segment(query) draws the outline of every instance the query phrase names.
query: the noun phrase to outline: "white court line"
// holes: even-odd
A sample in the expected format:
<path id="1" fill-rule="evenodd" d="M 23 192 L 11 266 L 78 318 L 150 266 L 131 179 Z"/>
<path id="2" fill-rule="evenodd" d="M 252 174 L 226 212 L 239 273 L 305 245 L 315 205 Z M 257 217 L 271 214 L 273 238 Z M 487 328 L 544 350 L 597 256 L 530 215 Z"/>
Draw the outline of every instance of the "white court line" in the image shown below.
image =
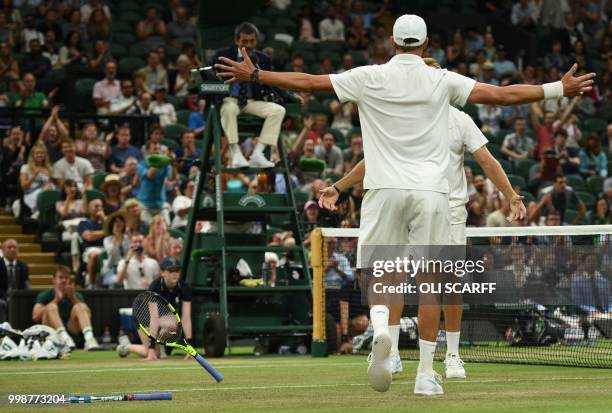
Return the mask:
<path id="1" fill-rule="evenodd" d="M 86 369 L 88 368 L 76 369 L 64 369 L 33 371 L 16 371 L 2 372 L 2 376 L 12 375 L 16 376 L 25 375 L 66 374 L 81 373 L 97 373 L 135 371 L 177 370 L 195 370 L 201 368 L 197 365 L 191 366 L 162 366 L 154 367 L 110 368 Z M 321 367 L 332 366 L 336 367 L 341 366 L 354 366 L 361 365 L 365 366 L 368 364 L 365 362 L 328 363 L 303 364 L 299 363 L 284 363 L 265 365 L 252 364 L 246 365 L 229 365 L 219 364 L 215 365 L 221 370 L 234 369 L 247 369 L 251 368 L 256 369 L 266 368 Z M 416 363 L 414 360 L 409 363 Z"/>
<path id="2" fill-rule="evenodd" d="M 334 383 L 328 384 L 286 385 L 255 386 L 211 387 L 165 389 L 160 391 L 174 392 L 177 393 L 201 391 L 215 392 L 220 391 L 269 390 L 288 389 L 306 389 L 329 388 L 370 386 L 368 383 L 362 382 L 360 383 Z M 539 382 L 560 381 L 597 380 L 601 380 L 612 379 L 612 376 L 592 377 L 544 377 L 535 379 L 493 379 L 471 380 L 445 381 L 444 384 L 471 384 L 494 383 Z M 140 389 L 131 392 L 133 393 L 142 393 L 159 392 L 159 389 Z M 413 384 L 415 380 L 403 380 L 401 381 L 393 381 L 392 385 Z M 126 392 L 106 392 L 106 394 L 122 394 Z"/>

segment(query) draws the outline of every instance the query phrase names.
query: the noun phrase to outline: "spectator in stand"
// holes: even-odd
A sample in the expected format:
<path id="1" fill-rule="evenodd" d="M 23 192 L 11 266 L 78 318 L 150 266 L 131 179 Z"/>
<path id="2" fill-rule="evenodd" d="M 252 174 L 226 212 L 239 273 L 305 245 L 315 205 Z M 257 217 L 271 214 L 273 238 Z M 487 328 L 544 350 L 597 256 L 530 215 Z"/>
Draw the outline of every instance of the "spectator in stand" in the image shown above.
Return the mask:
<path id="1" fill-rule="evenodd" d="M 351 24 L 347 31 L 347 42 L 350 50 L 366 53 L 369 47 L 369 33 L 364 26 L 364 21 L 361 16 L 357 15 L 352 19 Z"/>
<path id="2" fill-rule="evenodd" d="M 198 31 L 195 25 L 188 18 L 186 7 L 179 7 L 176 11 L 176 19 L 171 22 L 167 25 L 167 35 L 168 43 L 174 47 L 179 48 L 186 42 L 190 42 L 199 47 Z"/>
<path id="3" fill-rule="evenodd" d="M 176 181 L 176 165 L 172 164 L 165 168 L 160 169 L 149 166 L 145 159 L 138 164 L 138 174 L 140 182 L 140 190 L 138 196 L 139 201 L 143 204 L 144 208 L 142 219 L 148 224 L 151 222 L 153 217 L 158 214 L 162 214 L 166 222 L 170 222 L 168 206 L 166 202 L 166 190 L 165 192 L 166 181 Z M 147 144 L 147 150 L 149 154 L 161 154 L 161 144 L 150 141 Z"/>
<path id="4" fill-rule="evenodd" d="M 20 76 L 19 64 L 13 55 L 9 46 L 6 42 L 0 42 L 0 77 L 4 78 L 8 81 L 5 87 L 5 90 L 14 87 L 14 83 L 19 80 Z"/>
<path id="5" fill-rule="evenodd" d="M 170 61 L 169 58 L 166 53 L 166 47 L 162 45 L 160 45 L 153 49 L 153 50 L 158 53 L 160 64 L 165 70 L 174 70 L 174 67 L 173 62 Z"/>
<path id="6" fill-rule="evenodd" d="M 487 32 L 484 37 L 484 44 L 483 49 L 485 53 L 485 59 L 488 61 L 494 61 L 496 57 L 496 51 L 495 40 L 493 35 L 491 32 Z"/>
<path id="7" fill-rule="evenodd" d="M 76 182 L 80 190 L 92 189 L 91 176 L 94 172 L 91 162 L 87 159 L 76 156 L 76 147 L 74 141 L 70 139 L 66 139 L 62 141 L 62 149 L 63 157 L 53 164 L 53 174 L 52 176 L 57 186 L 62 187 L 64 180 L 70 179 Z"/>
<path id="8" fill-rule="evenodd" d="M 3 257 L 0 261 L 0 323 L 8 321 L 8 295 L 14 290 L 23 290 L 30 289 L 28 264 L 18 259 L 18 243 L 15 239 L 9 238 L 2 243 L 2 253 Z"/>
<path id="9" fill-rule="evenodd" d="M 101 273 L 102 281 L 102 285 L 106 287 L 114 287 L 117 283 L 118 263 L 123 260 L 128 253 L 130 245 L 130 239 L 126 232 L 126 225 L 125 218 L 120 213 L 110 216 L 105 220 L 103 228 L 106 235 L 103 241 L 103 246 L 107 256 L 102 265 Z"/>
<path id="10" fill-rule="evenodd" d="M 126 289 L 147 289 L 153 280 L 159 277 L 160 271 L 158 262 L 154 259 L 148 256 L 144 250 L 144 236 L 137 232 L 133 232 L 130 237 L 130 245 L 125 258 L 119 261 L 117 268 L 117 284 L 121 285 Z"/>
<path id="11" fill-rule="evenodd" d="M 352 55 L 349 53 L 345 53 L 343 56 L 340 69 L 339 69 L 335 72 L 339 74 L 352 69 L 353 67 L 354 69 L 354 63 Z"/>
<path id="12" fill-rule="evenodd" d="M 498 45 L 497 48 L 496 58 L 493 63 L 495 67 L 496 76 L 499 77 L 506 75 L 515 75 L 518 71 L 518 70 L 514 62 L 506 58 L 506 50 L 504 45 Z"/>
<path id="13" fill-rule="evenodd" d="M 173 238 L 170 243 L 170 253 L 168 257 L 171 257 L 175 259 L 180 262 L 181 258 L 181 254 L 183 245 L 183 240 L 180 238 Z"/>
<path id="14" fill-rule="evenodd" d="M 61 229 L 61 242 L 71 242 L 72 270 L 74 273 L 78 273 L 80 261 L 79 260 L 79 241 L 78 226 L 81 221 L 85 220 L 86 208 L 82 195 L 78 188 L 77 183 L 70 179 L 66 179 L 61 187 L 61 200 L 56 202 L 56 210 L 59 220 L 59 225 Z"/>
<path id="15" fill-rule="evenodd" d="M 205 129 L 206 121 L 204 117 L 204 111 L 206 107 L 206 99 L 196 98 L 198 99 L 191 99 L 192 102 L 197 101 L 191 104 L 190 104 L 188 99 L 188 105 L 190 108 L 190 114 L 188 120 L 188 128 L 192 130 L 197 136 L 203 135 Z"/>
<path id="16" fill-rule="evenodd" d="M 59 117 L 59 106 L 53 106 L 50 116 L 44 124 L 40 133 L 39 141 L 43 143 L 46 146 L 51 164 L 57 161 L 62 157 L 61 143 L 63 140 L 68 138 L 68 131 Z"/>
<path id="17" fill-rule="evenodd" d="M 124 166 L 125 164 L 124 172 L 120 173 L 121 189 L 121 194 L 124 199 L 128 199 L 136 197 L 138 195 L 139 187 L 139 180 L 137 174 L 138 159 L 132 157 L 128 157 L 125 161 Z"/>
<path id="18" fill-rule="evenodd" d="M 85 33 L 85 26 L 81 19 L 81 14 L 80 9 L 76 8 L 69 11 L 67 20 L 65 20 L 62 26 L 63 34 L 62 39 L 66 40 L 71 32 L 78 32 L 82 37 Z"/>
<path id="19" fill-rule="evenodd" d="M 501 149 L 501 152 L 512 160 L 520 160 L 533 158 L 535 148 L 535 144 L 532 138 L 526 135 L 526 122 L 524 118 L 520 117 L 515 120 L 515 132 L 507 135 L 504 139 Z"/>
<path id="20" fill-rule="evenodd" d="M 446 60 L 445 56 L 446 54 L 442 47 L 440 36 L 439 34 L 433 34 L 430 42 L 427 51 L 431 57 L 435 59 L 441 66 L 445 66 Z M 391 53 L 391 51 L 388 52 Z"/>
<path id="21" fill-rule="evenodd" d="M 480 105 L 478 113 L 479 118 L 482 124 L 481 129 L 484 133 L 488 133 L 494 135 L 500 130 L 500 123 L 502 119 L 502 112 L 500 106 L 490 105 Z"/>
<path id="22" fill-rule="evenodd" d="M 155 6 L 149 6 L 146 10 L 144 19 L 138 22 L 136 29 L 137 38 L 141 41 L 147 41 L 153 44 L 163 43 L 163 40 L 167 33 L 167 29 L 164 21 L 159 18 L 157 10 Z"/>
<path id="23" fill-rule="evenodd" d="M 99 8 L 102 8 L 107 19 L 112 20 L 111 12 L 108 6 L 103 4 L 103 0 L 89 0 L 82 5 L 80 9 L 81 18 L 81 22 L 85 24 L 89 21 L 94 11 Z"/>
<path id="24" fill-rule="evenodd" d="M 101 142 L 97 127 L 95 123 L 87 123 L 82 130 L 81 139 L 76 140 L 76 151 L 77 155 L 89 160 L 96 172 L 104 172 L 106 169 L 106 162 L 109 157 L 111 152 L 110 143 L 113 137 L 113 133 L 107 134 L 105 140 Z"/>
<path id="25" fill-rule="evenodd" d="M 202 67 L 202 61 L 200 60 L 199 53 L 196 49 L 194 44 L 189 42 L 185 42 L 182 46 L 182 54 L 185 54 L 190 60 L 190 67 Z"/>
<path id="26" fill-rule="evenodd" d="M 41 32 L 36 29 L 35 24 L 35 15 L 27 15 L 24 19 L 24 27 L 21 32 L 21 43 L 23 50 L 23 52 L 28 53 L 30 52 L 31 40 L 38 39 L 39 45 L 44 44 L 44 36 Z"/>
<path id="27" fill-rule="evenodd" d="M 150 143 L 155 143 L 160 144 L 160 154 L 168 154 L 168 147 L 162 143 L 164 138 L 164 130 L 160 124 L 152 124 L 149 130 L 149 134 L 147 143 L 152 142 Z M 147 146 L 148 145 L 144 144 L 141 149 L 144 157 L 150 154 L 147 150 Z"/>
<path id="28" fill-rule="evenodd" d="M 50 103 L 57 92 L 57 88 L 50 92 L 48 96 L 45 96 L 45 93 L 37 91 L 36 90 L 37 81 L 35 76 L 31 73 L 24 73 L 22 82 L 18 84 L 19 90 L 19 94 L 14 106 L 29 109 L 44 109 L 48 108 Z"/>
<path id="29" fill-rule="evenodd" d="M 177 19 L 177 12 L 179 8 L 183 7 L 183 5 L 182 0 L 170 0 L 170 5 L 169 10 L 165 11 L 162 16 L 164 21 L 167 23 L 169 23 Z"/>
<path id="30" fill-rule="evenodd" d="M 0 13 L 0 42 L 5 43 L 12 49 L 14 47 L 15 43 L 13 32 L 9 26 L 7 20 L 6 12 L 2 11 Z"/>
<path id="31" fill-rule="evenodd" d="M 3 154 L 0 161 L 2 177 L 3 177 L 2 183 L 16 188 L 19 179 L 20 169 L 26 160 L 26 152 L 28 145 L 27 139 L 19 126 L 13 126 L 10 130 L 8 137 L 3 140 L 2 147 Z"/>
<path id="32" fill-rule="evenodd" d="M 483 50 L 484 54 L 484 38 L 478 31 L 475 27 L 469 27 L 466 32 L 465 43 L 467 51 L 469 56 L 475 56 L 479 50 Z M 482 57 L 486 60 L 485 56 Z"/>
<path id="33" fill-rule="evenodd" d="M 181 147 L 175 151 L 176 157 L 179 162 L 178 172 L 188 177 L 190 171 L 193 166 L 197 166 L 202 151 L 196 147 L 196 137 L 194 132 L 190 130 L 184 130 L 181 134 Z"/>
<path id="34" fill-rule="evenodd" d="M 562 222 L 566 222 L 565 215 L 567 209 L 573 209 L 578 211 L 575 219 L 571 224 L 575 225 L 582 222 L 586 211 L 586 206 L 577 196 L 574 190 L 567 187 L 567 180 L 564 174 L 559 173 L 555 177 L 553 185 L 543 188 L 538 195 L 538 199 L 540 199 L 547 194 L 551 192 L 551 199 L 547 209 L 553 208 L 560 214 Z"/>
<path id="35" fill-rule="evenodd" d="M 608 145 L 608 149 L 610 157 L 612 158 L 612 123 L 609 123 L 606 130 L 606 134 Z"/>
<path id="36" fill-rule="evenodd" d="M 95 41 L 95 45 L 92 54 L 90 54 L 88 62 L 89 68 L 96 71 L 105 69 L 107 64 L 110 62 L 114 62 L 114 59 L 111 53 L 110 49 L 110 45 L 108 41 L 99 39 Z"/>
<path id="37" fill-rule="evenodd" d="M 81 35 L 79 31 L 72 31 L 67 34 L 64 44 L 59 51 L 59 63 L 60 67 L 68 67 L 81 66 L 86 62 L 86 58 L 82 48 Z"/>
<path id="38" fill-rule="evenodd" d="M 587 55 L 585 45 L 582 40 L 577 40 L 573 45 L 573 52 L 570 54 L 569 59 L 572 62 L 576 62 L 580 68 L 586 70 L 591 71 L 592 67 L 591 60 L 589 56 Z"/>
<path id="39" fill-rule="evenodd" d="M 581 165 L 581 160 L 579 150 L 576 148 L 571 148 L 567 147 L 567 134 L 563 129 L 555 131 L 554 136 L 554 147 L 552 148 L 552 152 L 555 156 L 561 169 L 564 174 L 577 174 Z"/>
<path id="40" fill-rule="evenodd" d="M 352 170 L 359 161 L 363 159 L 363 144 L 362 135 L 356 134 L 351 137 L 350 142 L 350 147 L 343 150 L 344 170 L 348 171 Z"/>
<path id="41" fill-rule="evenodd" d="M 466 208 L 468 212 L 467 225 L 476 227 L 485 226 L 485 220 L 487 215 L 491 212 L 493 208 L 487 184 L 483 175 L 478 174 L 474 176 L 474 186 L 475 192 L 469 198 Z"/>
<path id="42" fill-rule="evenodd" d="M 612 211 L 609 203 L 605 196 L 600 196 L 597 201 L 594 208 L 594 212 L 591 216 L 590 225 L 608 225 L 612 223 Z"/>
<path id="43" fill-rule="evenodd" d="M 580 173 L 585 179 L 592 176 L 599 176 L 605 179 L 608 175 L 608 161 L 605 153 L 602 149 L 599 137 L 596 133 L 591 133 L 587 138 L 585 145 L 579 152 L 580 164 Z"/>
<path id="44" fill-rule="evenodd" d="M 109 18 L 105 14 L 102 8 L 96 8 L 92 13 L 90 18 L 87 23 L 86 30 L 87 38 L 87 42 L 92 43 L 102 40 L 106 42 L 110 41 L 111 37 L 111 23 Z"/>
<path id="45" fill-rule="evenodd" d="M 185 55 L 179 55 L 176 61 L 176 70 L 174 78 L 172 80 L 172 90 L 174 95 L 178 97 L 186 97 L 189 93 L 188 87 L 190 82 L 190 78 L 189 74 L 191 69 L 190 64 L 189 58 Z"/>
<path id="46" fill-rule="evenodd" d="M 86 286 L 92 289 L 94 285 L 98 285 L 101 280 L 96 280 L 98 264 L 98 255 L 103 252 L 103 240 L 105 236 L 103 225 L 105 218 L 102 199 L 94 199 L 89 202 L 88 209 L 90 218 L 79 223 L 78 228 L 79 235 L 82 241 L 81 248 L 83 252 L 82 257 L 83 262 L 87 264 L 87 271 Z"/>
<path id="47" fill-rule="evenodd" d="M 113 61 L 106 62 L 105 71 L 105 78 L 95 83 L 93 90 L 92 96 L 95 105 L 98 109 L 98 114 L 108 114 L 109 112 L 111 101 L 115 98 L 121 95 L 120 84 L 116 78 L 117 72 L 117 64 Z"/>
<path id="48" fill-rule="evenodd" d="M 124 198 L 122 191 L 120 176 L 116 174 L 110 174 L 105 177 L 103 184 L 101 186 L 101 190 L 104 194 L 103 206 L 105 215 L 110 215 L 120 210 L 123 206 Z"/>
<path id="49" fill-rule="evenodd" d="M 110 113 L 114 115 L 131 114 L 136 110 L 136 105 L 137 99 L 134 93 L 134 89 L 132 80 L 128 79 L 121 80 L 121 95 L 120 95 L 112 100 L 110 106 Z"/>
<path id="50" fill-rule="evenodd" d="M 531 28 L 536 25 L 538 16 L 538 9 L 532 0 L 520 0 L 512 6 L 511 20 L 512 24 L 519 27 L 524 28 Z"/>
<path id="51" fill-rule="evenodd" d="M 21 206 L 22 213 L 16 215 L 23 215 L 35 218 L 38 216 L 37 202 L 38 195 L 44 190 L 51 189 L 53 186 L 51 180 L 51 174 L 52 168 L 45 144 L 37 143 L 32 148 L 29 155 L 27 164 L 21 166 L 20 173 L 20 186 L 23 193 L 23 202 Z"/>
<path id="52" fill-rule="evenodd" d="M 337 250 L 337 238 L 331 237 L 326 239 L 328 244 L 327 250 L 328 254 L 326 262 L 325 273 L 326 282 L 325 280 L 326 289 L 333 290 L 340 290 L 354 281 L 354 273 L 346 256 Z"/>
<path id="53" fill-rule="evenodd" d="M 460 31 L 456 31 L 453 36 L 453 43 L 447 46 L 446 55 L 446 61 L 448 66 L 452 67 L 456 67 L 459 63 L 463 62 L 464 63 L 468 61 L 468 55 L 466 47 L 464 41 L 462 33 Z"/>
<path id="54" fill-rule="evenodd" d="M 149 52 L 147 61 L 148 65 L 138 71 L 144 74 L 145 78 L 144 89 L 149 93 L 153 94 L 159 87 L 164 87 L 167 91 L 168 87 L 168 76 L 166 71 L 161 64 L 159 54 L 155 51 Z"/>
<path id="55" fill-rule="evenodd" d="M 59 63 L 59 48 L 53 31 L 49 31 L 45 33 L 45 45 L 41 48 L 42 52 L 42 56 L 49 60 L 51 64 L 52 69 L 57 69 L 61 67 Z"/>
<path id="56" fill-rule="evenodd" d="M 562 52 L 562 45 L 560 39 L 554 39 L 552 45 L 551 50 L 546 56 L 544 61 L 544 65 L 546 69 L 555 68 L 560 72 L 566 70 L 568 62 L 567 58 Z"/>
<path id="57" fill-rule="evenodd" d="M 135 111 L 132 113 L 147 116 L 153 115 L 152 108 L 152 98 L 151 94 L 147 92 L 140 93 L 140 99 L 136 103 Z"/>
<path id="58" fill-rule="evenodd" d="M 582 259 L 578 259 L 578 268 L 572 282 L 571 287 L 572 300 L 574 304 L 579 307 L 582 312 L 591 318 L 607 320 L 612 312 L 612 297 L 610 283 L 601 273 L 599 264 L 595 253 L 582 253 Z"/>
<path id="59" fill-rule="evenodd" d="M 302 7 L 300 12 L 297 17 L 298 22 L 299 26 L 299 40 L 308 42 L 312 43 L 316 43 L 321 40 L 315 36 L 313 25 L 312 11 L 310 6 L 306 4 Z"/>
<path id="60" fill-rule="evenodd" d="M 499 81 L 495 77 L 495 67 L 493 63 L 487 60 L 482 66 L 482 70 L 481 75 L 479 78 L 479 82 L 490 84 L 495 86 L 499 86 Z"/>
<path id="61" fill-rule="evenodd" d="M 144 233 L 148 233 L 148 224 L 141 219 L 143 208 L 142 204 L 135 198 L 132 198 L 125 201 L 122 213 L 126 220 L 126 226 L 128 234 L 131 234 L 135 232 Z"/>
<path id="62" fill-rule="evenodd" d="M 304 60 L 304 59 L 301 53 L 295 52 L 297 53 L 293 53 L 291 60 L 290 66 L 288 69 L 289 71 L 302 73 L 306 71 L 306 66 Z"/>
<path id="63" fill-rule="evenodd" d="M 322 58 L 319 64 L 319 69 L 315 72 L 318 74 L 329 74 L 334 73 L 334 68 L 332 60 L 328 57 L 327 56 Z"/>
<path id="64" fill-rule="evenodd" d="M 582 97 L 578 96 L 572 99 L 569 105 L 566 106 L 559 120 L 556 120 L 553 124 L 553 129 L 556 130 L 560 128 L 564 129 L 567 134 L 567 139 L 566 146 L 572 148 L 579 149 L 582 138 L 582 132 L 577 124 L 577 116 L 572 113 L 577 103 L 579 103 Z"/>
<path id="65" fill-rule="evenodd" d="M 44 20 L 39 24 L 37 28 L 39 32 L 45 34 L 49 31 L 52 31 L 55 35 L 55 39 L 63 39 L 63 31 L 61 26 L 58 22 L 58 15 L 57 10 L 53 8 L 48 8 L 44 14 Z"/>
<path id="66" fill-rule="evenodd" d="M 530 114 L 532 127 L 536 135 L 537 159 L 541 159 L 545 151 L 554 146 L 553 136 L 555 129 L 553 125 L 555 120 L 555 113 L 548 111 L 544 113 L 544 124 L 540 120 L 542 113 L 540 106 L 536 103 L 529 104 L 529 112 Z"/>
<path id="67" fill-rule="evenodd" d="M 174 106 L 166 101 L 167 88 L 163 86 L 158 86 L 155 92 L 155 100 L 151 104 L 151 109 L 152 113 L 159 116 L 161 126 L 163 127 L 177 123 L 177 118 Z"/>
<path id="68" fill-rule="evenodd" d="M 335 145 L 335 140 L 334 135 L 330 132 L 328 132 L 323 135 L 322 144 L 315 146 L 315 156 L 319 159 L 325 161 L 326 165 L 325 172 L 338 175 L 342 175 L 343 169 L 343 155 L 341 149 Z"/>
<path id="69" fill-rule="evenodd" d="M 46 79 L 52 69 L 52 65 L 48 58 L 42 55 L 41 43 L 36 39 L 32 39 L 30 42 L 30 51 L 22 60 L 20 66 L 20 71 L 23 73 L 32 73 L 39 81 L 40 86 L 44 89 L 47 83 Z"/>
<path id="70" fill-rule="evenodd" d="M 352 121 L 353 117 L 357 117 L 357 106 L 352 102 L 345 102 L 341 104 L 340 102 L 334 99 L 330 102 L 329 107 L 330 110 L 333 115 L 333 119 L 332 121 L 331 128 L 339 130 L 343 136 L 347 136 L 349 132 L 353 127 Z"/>
<path id="71" fill-rule="evenodd" d="M 335 7 L 329 6 L 327 10 L 327 17 L 319 23 L 319 34 L 322 41 L 345 41 L 345 29 L 344 24 L 341 20 L 337 18 L 337 12 Z"/>
<path id="72" fill-rule="evenodd" d="M 170 253 L 170 245 L 171 237 L 168 231 L 168 226 L 163 216 L 160 214 L 153 217 L 148 234 L 145 238 L 143 244 L 145 253 L 159 262 Z"/>
<path id="73" fill-rule="evenodd" d="M 76 336 L 82 332 L 85 340 L 84 350 L 98 350 L 99 346 L 91 326 L 91 311 L 84 301 L 83 297 L 80 292 L 75 291 L 75 287 L 70 282 L 70 270 L 66 267 L 59 265 L 55 271 L 52 279 L 54 288 L 38 293 L 32 312 L 32 320 L 36 323 L 41 323 L 55 329 L 66 346 L 71 350 L 77 347 L 69 333 Z"/>
<path id="74" fill-rule="evenodd" d="M 497 196 L 498 196 L 499 208 L 494 211 L 487 216 L 486 221 L 486 227 L 504 227 L 512 225 L 508 222 L 507 218 L 510 212 L 510 205 L 501 192 L 499 192 Z"/>
<path id="75" fill-rule="evenodd" d="M 117 144 L 112 147 L 110 158 L 110 172 L 121 174 L 125 172 L 125 162 L 128 157 L 133 157 L 139 161 L 143 159 L 142 152 L 137 148 L 130 144 L 131 138 L 131 132 L 128 124 L 123 124 L 116 130 Z"/>

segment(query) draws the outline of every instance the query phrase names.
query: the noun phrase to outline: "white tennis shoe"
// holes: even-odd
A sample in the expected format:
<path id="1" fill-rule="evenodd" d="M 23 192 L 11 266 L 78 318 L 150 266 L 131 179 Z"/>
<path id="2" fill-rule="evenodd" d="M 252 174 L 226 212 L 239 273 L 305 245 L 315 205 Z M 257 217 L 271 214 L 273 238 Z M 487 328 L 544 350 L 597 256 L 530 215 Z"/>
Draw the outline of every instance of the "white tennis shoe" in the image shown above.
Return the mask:
<path id="1" fill-rule="evenodd" d="M 232 157 L 232 162 L 231 164 L 232 168 L 244 168 L 249 167 L 249 163 L 245 158 L 243 154 L 239 151 L 237 151 Z"/>
<path id="2" fill-rule="evenodd" d="M 403 367 L 402 363 L 401 358 L 398 352 L 394 351 L 391 351 L 390 358 L 392 374 L 394 375 L 403 372 Z"/>
<path id="3" fill-rule="evenodd" d="M 438 373 L 434 372 L 430 374 L 426 373 L 417 373 L 416 380 L 414 390 L 414 395 L 423 395 L 428 396 L 445 394 L 441 385 L 442 379 Z"/>
<path id="4" fill-rule="evenodd" d="M 445 374 L 446 378 L 461 378 L 466 379 L 466 373 L 464 367 L 464 363 L 461 359 L 458 354 L 450 354 L 446 356 L 444 361 L 445 369 Z"/>
<path id="5" fill-rule="evenodd" d="M 272 168 L 276 165 L 274 163 L 268 160 L 261 154 L 254 154 L 256 153 L 252 154 L 248 163 L 251 168 Z"/>
<path id="6" fill-rule="evenodd" d="M 391 367 L 389 361 L 389 357 L 392 345 L 392 338 L 388 332 L 382 332 L 373 338 L 372 350 L 368 358 L 369 365 L 367 372 L 369 384 L 375 390 L 381 392 L 386 392 L 389 388 L 391 383 L 392 377 Z"/>
<path id="7" fill-rule="evenodd" d="M 95 337 L 93 337 L 85 341 L 84 348 L 85 351 L 93 351 L 100 350 L 100 347 L 97 340 L 96 341 Z"/>

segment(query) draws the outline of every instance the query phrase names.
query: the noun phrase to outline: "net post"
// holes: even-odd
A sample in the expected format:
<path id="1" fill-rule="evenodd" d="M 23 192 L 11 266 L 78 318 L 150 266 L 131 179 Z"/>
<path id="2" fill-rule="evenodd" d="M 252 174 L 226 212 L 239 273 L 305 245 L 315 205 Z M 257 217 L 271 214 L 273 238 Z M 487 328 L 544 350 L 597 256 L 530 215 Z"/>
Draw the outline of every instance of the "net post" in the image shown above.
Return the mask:
<path id="1" fill-rule="evenodd" d="M 310 258 L 313 271 L 313 285 L 312 289 L 313 299 L 313 332 L 311 353 L 312 357 L 327 357 L 327 345 L 325 327 L 326 323 L 325 316 L 325 288 L 323 267 L 324 249 L 325 244 L 322 233 L 320 228 L 316 228 L 310 233 L 311 249 L 311 254 Z"/>

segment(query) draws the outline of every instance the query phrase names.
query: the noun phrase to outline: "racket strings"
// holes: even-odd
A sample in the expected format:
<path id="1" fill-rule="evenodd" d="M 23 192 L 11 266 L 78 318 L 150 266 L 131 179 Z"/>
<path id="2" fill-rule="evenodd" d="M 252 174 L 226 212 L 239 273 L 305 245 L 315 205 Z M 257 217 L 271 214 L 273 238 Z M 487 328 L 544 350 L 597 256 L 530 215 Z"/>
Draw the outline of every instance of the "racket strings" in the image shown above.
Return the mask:
<path id="1" fill-rule="evenodd" d="M 146 328 L 150 336 L 163 343 L 177 342 L 180 338 L 180 328 L 175 315 L 168 307 L 167 302 L 162 298 L 156 294 L 147 292 L 139 295 L 135 300 L 133 304 L 133 315 L 139 324 Z"/>

